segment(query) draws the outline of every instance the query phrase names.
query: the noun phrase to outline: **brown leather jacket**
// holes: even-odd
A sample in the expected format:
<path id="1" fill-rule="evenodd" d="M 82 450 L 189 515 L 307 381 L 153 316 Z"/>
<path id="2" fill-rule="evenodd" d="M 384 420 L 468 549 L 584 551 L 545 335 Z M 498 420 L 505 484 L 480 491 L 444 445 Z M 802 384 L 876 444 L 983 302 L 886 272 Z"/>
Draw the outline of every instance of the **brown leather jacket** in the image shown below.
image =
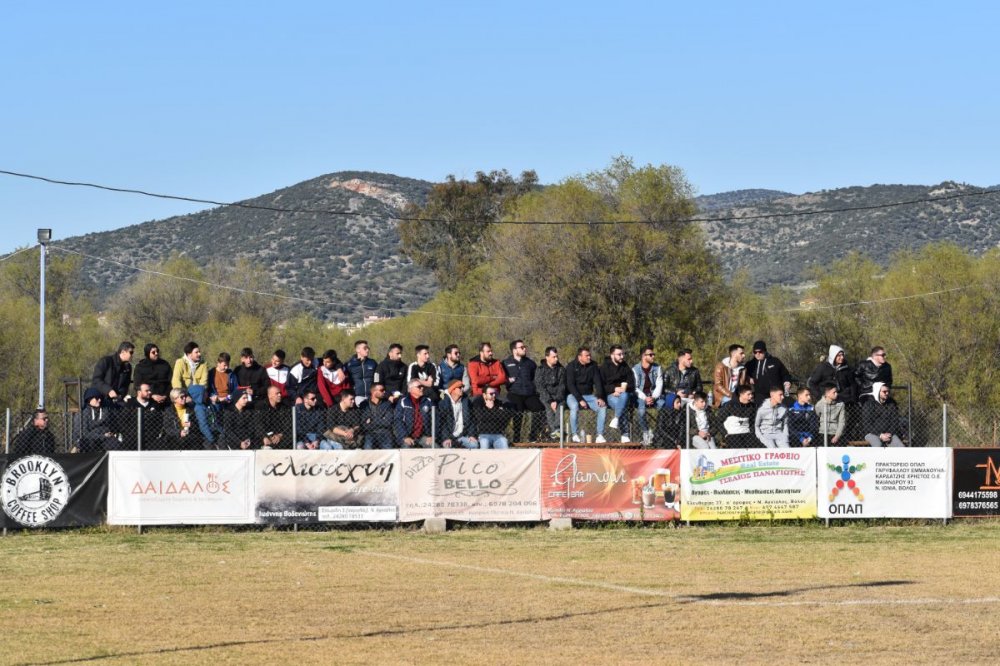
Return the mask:
<path id="1" fill-rule="evenodd" d="M 716 364 L 713 373 L 713 404 L 717 409 L 721 404 L 724 397 L 732 398 L 734 397 L 729 390 L 729 386 L 732 374 L 732 370 L 729 366 L 730 358 L 726 357 Z M 745 369 L 741 366 L 739 369 L 739 379 L 738 384 L 745 384 Z"/>

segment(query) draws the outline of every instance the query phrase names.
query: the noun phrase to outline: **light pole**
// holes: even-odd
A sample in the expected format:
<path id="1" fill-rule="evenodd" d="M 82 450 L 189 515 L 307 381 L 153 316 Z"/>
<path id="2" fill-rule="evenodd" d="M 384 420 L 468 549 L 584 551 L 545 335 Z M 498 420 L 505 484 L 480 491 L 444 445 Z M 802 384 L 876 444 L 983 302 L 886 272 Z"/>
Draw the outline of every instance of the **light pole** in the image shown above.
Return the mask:
<path id="1" fill-rule="evenodd" d="M 37 236 L 40 247 L 40 296 L 39 319 L 39 395 L 38 408 L 43 409 L 45 405 L 45 389 L 44 384 L 45 376 L 45 264 L 47 245 L 51 241 L 52 229 L 38 229 Z"/>

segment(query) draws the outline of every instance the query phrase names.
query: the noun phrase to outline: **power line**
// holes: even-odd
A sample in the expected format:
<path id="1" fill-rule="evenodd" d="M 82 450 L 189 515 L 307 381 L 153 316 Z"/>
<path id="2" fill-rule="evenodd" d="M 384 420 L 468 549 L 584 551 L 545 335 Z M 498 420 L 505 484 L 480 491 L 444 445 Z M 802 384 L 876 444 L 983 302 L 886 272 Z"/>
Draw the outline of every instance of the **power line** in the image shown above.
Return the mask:
<path id="1" fill-rule="evenodd" d="M 287 295 L 241 288 L 209 282 L 188 277 L 174 275 L 160 271 L 143 268 L 110 259 L 95 256 L 66 248 L 49 245 L 50 249 L 79 256 L 96 261 L 112 264 L 134 271 L 183 281 L 187 282 L 246 294 L 276 298 L 318 305 L 339 306 L 344 304 Z M 421 314 L 444 317 L 488 319 L 495 320 L 521 320 L 521 317 L 437 312 L 389 307 L 375 308 L 360 306 L 361 309 L 371 312 L 396 312 L 410 314 Z"/>
<path id="2" fill-rule="evenodd" d="M 975 287 L 984 286 L 977 284 L 970 284 L 957 287 L 918 294 L 904 296 L 890 297 L 882 299 L 860 301 L 828 305 L 804 306 L 782 309 L 781 312 L 787 312 L 810 311 L 827 310 L 853 306 L 868 305 L 919 298 L 955 292 Z"/>
<path id="3" fill-rule="evenodd" d="M 69 181 L 0 169 L 0 174 L 58 185 L 91 188 L 110 192 L 132 194 L 155 198 L 210 205 L 280 213 L 379 218 L 359 211 L 328 209 L 312 210 L 236 202 L 228 202 L 152 192 L 136 189 L 111 186 L 87 182 Z M 987 189 L 978 191 L 960 192 L 939 196 L 867 205 L 742 216 L 718 217 L 699 217 L 685 218 L 689 222 L 740 222 L 764 219 L 778 219 L 836 213 L 879 210 L 911 205 L 925 204 L 1000 193 L 1000 189 Z M 468 218 L 456 218 L 452 219 L 397 216 L 389 216 L 384 219 L 400 221 L 416 221 L 438 223 L 474 223 L 495 225 L 544 226 L 641 225 L 665 223 L 661 220 L 603 220 L 583 221 L 497 220 L 491 221 Z"/>

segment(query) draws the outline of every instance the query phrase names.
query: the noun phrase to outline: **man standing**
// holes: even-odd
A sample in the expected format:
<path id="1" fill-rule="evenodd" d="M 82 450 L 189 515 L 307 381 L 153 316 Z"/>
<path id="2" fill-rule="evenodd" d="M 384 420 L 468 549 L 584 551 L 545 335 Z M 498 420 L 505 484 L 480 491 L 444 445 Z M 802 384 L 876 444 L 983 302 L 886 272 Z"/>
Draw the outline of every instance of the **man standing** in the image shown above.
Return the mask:
<path id="1" fill-rule="evenodd" d="M 566 389 L 565 370 L 560 362 L 557 348 L 549 346 L 545 351 L 545 356 L 543 364 L 537 368 L 535 376 L 535 387 L 539 397 L 545 408 L 545 413 L 551 440 L 558 440 L 561 435 L 561 427 L 559 406 L 563 403 L 566 397 Z"/>
<path id="2" fill-rule="evenodd" d="M 435 387 L 437 380 L 437 370 L 435 365 L 431 362 L 429 348 L 427 345 L 417 345 L 415 348 L 415 361 L 409 365 L 407 373 L 407 381 L 418 381 L 420 385 L 423 396 L 436 403 L 439 397 Z"/>
<path id="3" fill-rule="evenodd" d="M 402 345 L 393 342 L 389 347 L 385 358 L 377 367 L 377 380 L 384 384 L 388 400 L 395 405 L 406 389 L 407 381 L 407 365 L 401 360 L 402 352 Z"/>
<path id="4" fill-rule="evenodd" d="M 754 400 L 756 404 L 761 405 L 769 399 L 772 387 L 782 388 L 785 393 L 789 393 L 791 386 L 791 376 L 780 359 L 769 354 L 764 341 L 759 340 L 754 343 L 752 348 L 754 358 L 747 363 L 745 369 L 746 380 L 754 387 Z"/>
<path id="5" fill-rule="evenodd" d="M 252 407 L 254 400 L 262 404 L 266 397 L 268 388 L 270 384 L 268 373 L 255 359 L 253 349 L 246 347 L 241 350 L 240 359 L 241 363 L 234 371 L 237 382 L 237 387 L 248 395 L 248 407 Z"/>
<path id="6" fill-rule="evenodd" d="M 438 388 L 441 394 L 442 400 L 448 388 L 453 380 L 457 380 L 462 381 L 465 373 L 465 366 L 460 362 L 461 354 L 459 347 L 455 344 L 451 344 L 446 347 L 443 359 L 439 365 L 437 374 L 438 380 Z"/>
<path id="7" fill-rule="evenodd" d="M 300 354 L 300 362 L 294 365 L 289 372 L 287 386 L 288 393 L 297 405 L 303 404 L 305 393 L 310 391 L 318 395 L 317 375 L 318 371 L 315 359 L 315 350 L 308 346 L 303 348 Z"/>
<path id="8" fill-rule="evenodd" d="M 100 391 L 102 398 L 106 398 L 111 403 L 120 403 L 127 399 L 128 391 L 132 376 L 132 368 L 131 361 L 135 347 L 132 342 L 124 341 L 118 347 L 116 353 L 101 358 L 95 366 L 92 378 L 92 387 Z"/>
<path id="9" fill-rule="evenodd" d="M 716 409 L 735 398 L 737 388 L 745 383 L 743 363 L 745 359 L 745 351 L 743 346 L 739 344 L 731 344 L 728 349 L 728 356 L 715 365 L 713 376 L 713 403 Z"/>
<path id="10" fill-rule="evenodd" d="M 13 440 L 11 450 L 14 457 L 19 457 L 36 454 L 41 455 L 54 455 L 56 447 L 55 437 L 48 428 L 49 422 L 49 416 L 44 408 L 39 408 L 34 411 L 31 425 L 20 432 Z"/>
<path id="11" fill-rule="evenodd" d="M 490 387 L 500 389 L 506 385 L 507 379 L 504 367 L 498 360 L 494 359 L 492 347 L 489 342 L 481 342 L 478 356 L 471 359 L 468 364 L 465 377 L 466 392 L 473 398 L 482 396 L 485 388 Z"/>
<path id="12" fill-rule="evenodd" d="M 161 409 L 169 406 L 169 393 L 171 388 L 172 370 L 170 363 L 162 359 L 159 347 L 153 343 L 147 343 L 144 348 L 144 358 L 136 364 L 133 374 L 133 382 L 137 389 L 141 384 L 145 383 L 149 386 L 153 403 Z"/>
<path id="13" fill-rule="evenodd" d="M 635 387 L 634 375 L 624 361 L 624 349 L 619 345 L 612 345 L 608 357 L 600 369 L 607 403 L 615 412 L 609 427 L 620 430 L 622 443 L 630 443 L 630 422 L 628 410 Z"/>
<path id="14" fill-rule="evenodd" d="M 377 369 L 378 365 L 375 361 L 369 358 L 369 346 L 366 340 L 357 340 L 354 345 L 355 353 L 347 362 L 344 367 L 353 387 L 356 402 L 360 405 L 361 401 L 368 399 L 373 385 L 376 381 L 383 384 L 384 390 L 384 380 L 378 377 Z"/>
<path id="15" fill-rule="evenodd" d="M 655 361 L 655 351 L 650 345 L 642 348 L 641 362 L 632 367 L 639 423 L 642 433 L 644 446 L 650 446 L 654 435 L 648 426 L 646 411 L 651 408 L 659 410 L 663 408 L 665 403 L 665 398 L 663 394 L 663 376 L 661 368 Z"/>
<path id="16" fill-rule="evenodd" d="M 891 388 L 893 377 L 891 365 L 887 361 L 887 352 L 882 346 L 874 346 L 871 351 L 869 358 L 859 364 L 855 372 L 859 403 L 864 403 L 875 398 L 873 391 L 874 384 L 879 382 Z"/>
<path id="17" fill-rule="evenodd" d="M 591 353 L 588 347 L 579 347 L 576 359 L 566 366 L 567 404 L 570 409 L 570 428 L 573 442 L 580 443 L 584 440 L 578 429 L 578 410 L 589 409 L 597 411 L 596 431 L 597 429 L 596 443 L 605 443 L 604 430 L 607 409 L 602 378 L 598 366 L 592 362 Z"/>
<path id="18" fill-rule="evenodd" d="M 199 430 L 205 440 L 206 448 L 214 449 L 215 436 L 208 421 L 207 403 L 208 369 L 202 361 L 202 354 L 197 342 L 191 341 L 184 346 L 184 355 L 175 361 L 172 379 L 173 389 L 179 389 L 190 398 Z M 172 398 L 176 408 L 176 399 Z"/>
<path id="19" fill-rule="evenodd" d="M 693 365 L 692 350 L 686 348 L 678 351 L 676 361 L 664 372 L 664 391 L 675 392 L 685 400 L 689 400 L 696 391 L 701 391 L 701 377 L 699 369 Z"/>
<path id="20" fill-rule="evenodd" d="M 502 362 L 508 383 L 507 396 L 508 404 L 514 409 L 513 420 L 513 436 L 515 441 L 523 441 L 521 437 L 524 410 L 532 413 L 529 433 L 529 441 L 539 441 L 543 429 L 541 415 L 545 408 L 540 400 L 535 385 L 536 363 L 527 356 L 527 348 L 523 340 L 518 339 L 510 343 L 510 355 Z"/>

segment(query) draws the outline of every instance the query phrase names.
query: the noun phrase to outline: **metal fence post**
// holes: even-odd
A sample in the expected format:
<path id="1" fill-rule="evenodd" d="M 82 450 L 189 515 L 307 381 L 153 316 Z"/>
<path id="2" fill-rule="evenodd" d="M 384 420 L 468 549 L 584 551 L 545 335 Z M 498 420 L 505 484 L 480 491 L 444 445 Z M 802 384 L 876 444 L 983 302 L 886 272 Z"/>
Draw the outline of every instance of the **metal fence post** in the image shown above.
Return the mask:
<path id="1" fill-rule="evenodd" d="M 296 407 L 294 404 L 291 409 L 292 410 L 291 429 L 291 447 L 294 451 L 297 447 L 297 412 Z"/>
<path id="2" fill-rule="evenodd" d="M 5 455 L 9 456 L 10 448 L 10 427 L 11 415 L 10 408 L 6 408 L 5 433 Z M 8 531 L 5 526 L 2 531 L 4 537 L 6 536 Z"/>
<path id="3" fill-rule="evenodd" d="M 431 448 L 433 449 L 437 448 L 436 441 L 436 405 L 432 404 L 431 409 L 431 440 L 432 438 Z"/>
<path id="4" fill-rule="evenodd" d="M 142 443 L 142 427 L 143 411 L 142 406 L 136 409 L 137 415 L 137 451 L 140 455 L 140 459 L 141 461 Z M 142 533 L 141 517 L 137 526 L 137 532 L 140 536 Z"/>
<path id="5" fill-rule="evenodd" d="M 942 447 L 948 447 L 948 416 L 947 403 L 942 403 Z"/>
<path id="6" fill-rule="evenodd" d="M 685 448 L 690 450 L 690 419 L 691 403 L 685 403 L 686 428 L 685 429 Z"/>
<path id="7" fill-rule="evenodd" d="M 565 403 L 559 405 L 559 416 L 560 425 L 559 432 L 559 442 L 560 448 L 564 448 L 565 444 Z"/>

